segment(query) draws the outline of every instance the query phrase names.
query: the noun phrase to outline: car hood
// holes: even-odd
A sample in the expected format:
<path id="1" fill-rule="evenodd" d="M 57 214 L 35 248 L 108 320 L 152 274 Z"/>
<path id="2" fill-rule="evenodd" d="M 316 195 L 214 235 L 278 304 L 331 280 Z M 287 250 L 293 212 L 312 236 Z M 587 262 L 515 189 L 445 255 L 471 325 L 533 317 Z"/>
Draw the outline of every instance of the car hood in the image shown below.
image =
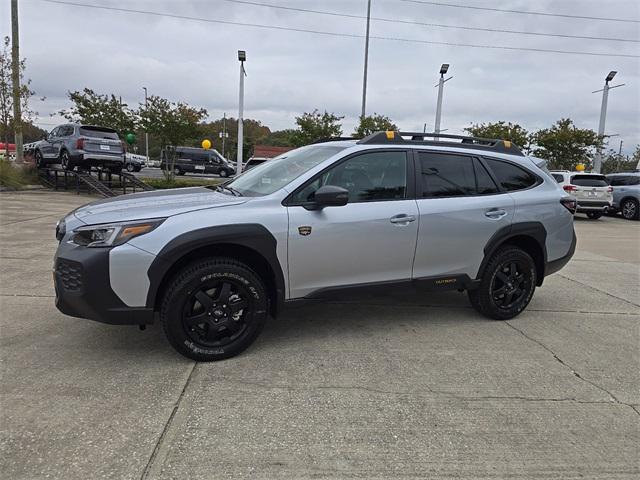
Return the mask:
<path id="1" fill-rule="evenodd" d="M 79 208 L 73 212 L 76 219 L 85 224 L 96 224 L 138 220 L 152 218 L 162 218 L 202 209 L 206 209 L 240 204 L 248 201 L 249 197 L 236 197 L 202 187 L 172 189 L 130 194 L 93 202 Z"/>

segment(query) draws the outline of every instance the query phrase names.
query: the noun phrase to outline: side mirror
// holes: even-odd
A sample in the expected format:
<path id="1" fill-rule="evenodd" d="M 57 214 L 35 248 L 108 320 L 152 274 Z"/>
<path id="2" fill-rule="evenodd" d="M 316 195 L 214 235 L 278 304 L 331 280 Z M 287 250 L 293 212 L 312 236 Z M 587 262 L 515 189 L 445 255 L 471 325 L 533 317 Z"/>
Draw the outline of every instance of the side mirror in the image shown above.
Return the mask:
<path id="1" fill-rule="evenodd" d="M 302 206 L 309 210 L 318 210 L 325 207 L 336 206 L 343 206 L 347 204 L 349 199 L 349 192 L 344 188 L 332 185 L 326 185 L 321 187 L 315 192 L 313 201 Z"/>

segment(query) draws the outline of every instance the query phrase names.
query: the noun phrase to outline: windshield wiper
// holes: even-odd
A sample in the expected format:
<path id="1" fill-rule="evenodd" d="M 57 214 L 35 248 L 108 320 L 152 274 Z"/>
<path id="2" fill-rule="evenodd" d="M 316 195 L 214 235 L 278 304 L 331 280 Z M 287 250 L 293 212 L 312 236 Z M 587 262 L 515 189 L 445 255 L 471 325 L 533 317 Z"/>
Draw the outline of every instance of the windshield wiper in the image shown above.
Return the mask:
<path id="1" fill-rule="evenodd" d="M 218 191 L 222 191 L 226 190 L 230 192 L 231 192 L 231 194 L 238 197 L 242 196 L 242 194 L 237 190 L 232 187 L 230 187 L 226 185 L 218 185 L 214 188 Z"/>

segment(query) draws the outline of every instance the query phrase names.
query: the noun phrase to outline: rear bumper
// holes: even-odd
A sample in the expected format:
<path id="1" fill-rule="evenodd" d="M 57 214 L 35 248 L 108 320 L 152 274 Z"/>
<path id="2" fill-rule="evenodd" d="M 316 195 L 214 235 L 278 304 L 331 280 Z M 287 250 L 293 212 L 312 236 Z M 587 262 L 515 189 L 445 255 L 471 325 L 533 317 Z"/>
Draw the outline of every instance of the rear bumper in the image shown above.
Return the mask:
<path id="1" fill-rule="evenodd" d="M 71 160 L 77 163 L 82 163 L 100 165 L 115 165 L 124 166 L 124 156 L 121 154 L 114 155 L 114 154 L 86 153 L 80 153 L 71 156 Z"/>
<path id="2" fill-rule="evenodd" d="M 153 323 L 154 313 L 152 308 L 142 307 L 130 307 L 124 304 L 111 288 L 109 280 L 109 253 L 110 249 L 81 247 L 70 244 L 64 239 L 59 246 L 55 259 L 53 276 L 56 296 L 55 305 L 64 314 L 75 317 L 88 319 L 104 323 L 118 325 L 140 325 Z"/>
<path id="3" fill-rule="evenodd" d="M 554 273 L 562 269 L 569 261 L 574 255 L 577 243 L 577 238 L 574 230 L 572 241 L 569 250 L 566 255 L 558 259 L 546 262 L 545 267 L 545 271 L 544 273 L 545 277 Z"/>
<path id="4" fill-rule="evenodd" d="M 579 200 L 577 203 L 577 212 L 585 213 L 586 212 L 606 212 L 611 206 L 611 202 L 607 201 L 589 201 Z"/>

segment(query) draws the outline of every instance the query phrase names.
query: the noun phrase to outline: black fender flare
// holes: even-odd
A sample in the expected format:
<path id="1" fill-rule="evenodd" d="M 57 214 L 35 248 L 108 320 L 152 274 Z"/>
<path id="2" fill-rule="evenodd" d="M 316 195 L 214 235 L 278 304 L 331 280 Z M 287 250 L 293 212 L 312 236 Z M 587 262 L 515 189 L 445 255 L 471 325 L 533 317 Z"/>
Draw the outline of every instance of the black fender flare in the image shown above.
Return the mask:
<path id="1" fill-rule="evenodd" d="M 476 281 L 479 281 L 487 264 L 493 255 L 500 246 L 506 243 L 511 239 L 517 237 L 528 237 L 534 240 L 539 247 L 542 253 L 542 258 L 535 264 L 538 271 L 537 285 L 540 286 L 544 277 L 547 263 L 547 253 L 546 244 L 547 232 L 542 222 L 521 222 L 512 224 L 504 227 L 495 232 L 484 247 L 484 257 L 477 274 Z"/>
<path id="2" fill-rule="evenodd" d="M 177 236 L 167 243 L 158 254 L 149 268 L 147 274 L 150 282 L 146 305 L 151 308 L 155 307 L 159 289 L 174 266 L 183 258 L 196 250 L 207 247 L 215 248 L 216 245 L 227 245 L 243 247 L 251 250 L 262 257 L 268 264 L 273 274 L 275 282 L 275 311 L 279 311 L 284 302 L 285 294 L 285 283 L 283 271 L 277 256 L 277 242 L 274 236 L 263 226 L 259 224 L 236 224 L 207 227 L 193 230 Z"/>

